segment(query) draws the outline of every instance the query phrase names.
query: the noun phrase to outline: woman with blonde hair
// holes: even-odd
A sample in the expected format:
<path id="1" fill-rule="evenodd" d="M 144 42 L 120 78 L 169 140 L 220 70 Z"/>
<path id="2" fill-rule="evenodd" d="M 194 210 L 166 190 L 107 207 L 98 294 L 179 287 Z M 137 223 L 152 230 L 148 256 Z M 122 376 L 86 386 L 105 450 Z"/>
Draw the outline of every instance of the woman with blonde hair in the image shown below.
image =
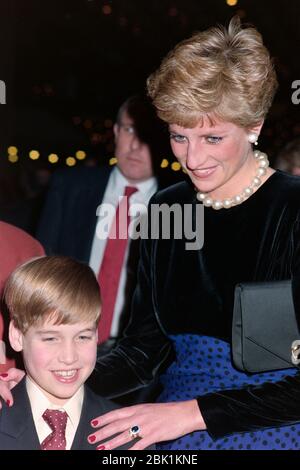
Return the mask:
<path id="1" fill-rule="evenodd" d="M 89 437 L 91 441 L 107 439 L 104 448 L 110 450 L 137 436 L 139 440 L 131 449 L 142 449 L 156 442 L 159 449 L 298 449 L 300 426 L 300 377 L 297 368 L 250 374 L 239 371 L 232 362 L 231 333 L 235 285 L 242 282 L 276 281 L 293 278 L 295 293 L 300 292 L 299 259 L 299 231 L 300 185 L 298 178 L 270 169 L 267 155 L 254 148 L 277 87 L 276 75 L 268 52 L 259 33 L 252 27 L 242 28 L 238 19 L 233 19 L 228 28 L 218 27 L 199 33 L 177 45 L 163 61 L 159 69 L 148 79 L 148 90 L 160 117 L 168 123 L 173 152 L 189 176 L 191 183 L 183 182 L 156 194 L 150 203 L 198 207 L 199 203 L 204 205 L 204 246 L 198 250 L 187 250 L 185 238 L 143 240 L 138 285 L 134 298 L 131 322 L 124 337 L 111 354 L 99 360 L 94 377 L 94 385 L 103 394 L 110 396 L 137 388 L 146 383 L 165 366 L 171 355 L 172 361 L 160 377 L 164 390 L 156 404 L 143 404 L 111 412 L 92 421 L 94 430 Z M 294 298 L 297 311 L 300 298 Z"/>

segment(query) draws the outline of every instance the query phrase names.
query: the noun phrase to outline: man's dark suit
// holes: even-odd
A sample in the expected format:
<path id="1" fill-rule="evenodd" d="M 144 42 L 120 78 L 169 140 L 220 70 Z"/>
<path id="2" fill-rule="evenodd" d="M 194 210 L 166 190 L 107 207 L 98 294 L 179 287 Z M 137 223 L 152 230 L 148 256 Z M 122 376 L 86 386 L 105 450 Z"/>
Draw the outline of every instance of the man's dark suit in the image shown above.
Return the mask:
<path id="1" fill-rule="evenodd" d="M 111 167 L 94 168 L 83 167 L 79 168 L 60 171 L 54 174 L 50 188 L 42 214 L 37 233 L 37 237 L 44 247 L 47 254 L 56 254 L 74 257 L 80 261 L 88 263 L 89 259 L 97 221 L 96 211 L 103 198 L 111 171 Z"/>
<path id="2" fill-rule="evenodd" d="M 2 403 L 2 409 L 0 412 L 0 450 L 40 450 L 40 445 L 37 434 L 26 389 L 25 378 L 12 390 L 14 401 L 14 405 L 10 408 L 4 403 Z M 100 443 L 94 444 L 89 444 L 86 437 L 94 431 L 89 424 L 91 420 L 101 415 L 118 407 L 115 403 L 96 395 L 85 385 L 85 391 L 81 415 L 79 423 L 74 439 L 71 450 L 95 450 Z M 117 449 L 119 450 L 125 450 L 132 446 L 132 442 Z"/>

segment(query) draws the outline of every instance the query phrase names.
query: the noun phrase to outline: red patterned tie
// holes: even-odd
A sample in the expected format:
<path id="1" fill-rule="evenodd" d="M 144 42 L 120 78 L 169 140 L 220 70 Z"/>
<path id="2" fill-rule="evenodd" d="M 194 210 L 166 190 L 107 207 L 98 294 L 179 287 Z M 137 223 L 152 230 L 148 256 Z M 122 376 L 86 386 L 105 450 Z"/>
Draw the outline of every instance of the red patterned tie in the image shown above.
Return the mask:
<path id="1" fill-rule="evenodd" d="M 110 231 L 105 248 L 102 262 L 98 277 L 101 291 L 102 303 L 102 308 L 100 320 L 98 328 L 98 342 L 101 343 L 105 341 L 109 338 L 118 288 L 124 258 L 128 240 L 128 228 L 130 220 L 128 199 L 138 190 L 134 187 L 126 186 L 123 197 L 119 203 Z"/>
<path id="2" fill-rule="evenodd" d="M 42 416 L 52 430 L 52 431 L 44 440 L 41 444 L 41 450 L 66 450 L 66 440 L 65 433 L 67 422 L 68 415 L 65 411 L 53 410 L 47 409 Z"/>

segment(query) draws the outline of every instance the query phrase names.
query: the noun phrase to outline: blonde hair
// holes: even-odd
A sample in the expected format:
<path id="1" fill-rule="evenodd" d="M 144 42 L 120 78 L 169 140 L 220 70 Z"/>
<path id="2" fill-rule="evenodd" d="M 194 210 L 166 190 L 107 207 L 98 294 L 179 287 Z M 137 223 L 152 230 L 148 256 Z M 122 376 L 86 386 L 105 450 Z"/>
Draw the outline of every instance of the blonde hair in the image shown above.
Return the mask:
<path id="1" fill-rule="evenodd" d="M 29 327 L 43 322 L 49 319 L 54 319 L 56 324 L 74 324 L 78 322 L 93 321 L 97 324 L 99 318 L 101 306 L 100 291 L 98 283 L 92 270 L 86 265 L 71 258 L 60 256 L 45 256 L 30 260 L 18 267 L 9 277 L 4 290 L 4 300 L 15 325 L 22 333 L 26 333 Z"/>
<path id="2" fill-rule="evenodd" d="M 234 17 L 230 22 L 228 30 L 224 26 L 215 27 L 195 34 L 190 38 L 179 43 L 166 57 L 162 62 L 158 70 L 149 77 L 147 82 L 148 92 L 153 101 L 160 118 L 170 124 L 175 124 L 185 127 L 195 127 L 201 119 L 206 116 L 223 121 L 228 121 L 244 128 L 251 128 L 263 121 L 271 105 L 277 86 L 276 76 L 270 55 L 264 45 L 260 34 L 253 26 L 242 29 L 239 17 Z"/>

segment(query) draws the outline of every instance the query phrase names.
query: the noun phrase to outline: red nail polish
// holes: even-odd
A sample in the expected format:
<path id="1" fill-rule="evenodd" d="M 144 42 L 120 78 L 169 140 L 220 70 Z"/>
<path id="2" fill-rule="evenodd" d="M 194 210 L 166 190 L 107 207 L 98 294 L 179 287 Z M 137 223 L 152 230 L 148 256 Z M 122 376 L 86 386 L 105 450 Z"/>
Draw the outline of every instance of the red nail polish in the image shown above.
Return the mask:
<path id="1" fill-rule="evenodd" d="M 91 422 L 92 426 L 97 426 L 98 424 L 98 420 L 94 420 Z"/>
<path id="2" fill-rule="evenodd" d="M 6 400 L 6 403 L 9 407 L 11 402 L 10 400 Z"/>
<path id="3" fill-rule="evenodd" d="M 103 445 L 99 445 L 101 446 L 96 447 L 96 450 L 105 450 L 105 446 Z"/>
<path id="4" fill-rule="evenodd" d="M 1 373 L 0 376 L 4 378 L 8 377 L 8 373 Z"/>
<path id="5" fill-rule="evenodd" d="M 96 440 L 96 436 L 92 435 L 93 436 L 89 436 L 88 439 L 91 443 L 95 441 Z"/>

